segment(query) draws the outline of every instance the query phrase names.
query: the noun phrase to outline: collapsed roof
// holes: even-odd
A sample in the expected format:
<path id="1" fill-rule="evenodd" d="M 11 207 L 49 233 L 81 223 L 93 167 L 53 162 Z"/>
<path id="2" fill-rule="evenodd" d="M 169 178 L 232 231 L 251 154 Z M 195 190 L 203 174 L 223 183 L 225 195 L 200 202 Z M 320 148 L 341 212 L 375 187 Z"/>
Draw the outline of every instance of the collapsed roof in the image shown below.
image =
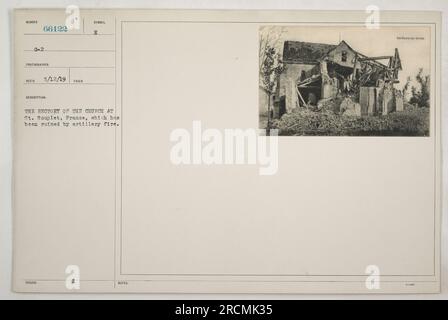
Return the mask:
<path id="1" fill-rule="evenodd" d="M 344 45 L 354 53 L 367 64 L 378 67 L 382 69 L 386 69 L 389 67 L 374 59 L 370 59 L 365 55 L 358 52 L 352 48 L 343 40 L 337 45 L 328 44 L 296 41 L 285 41 L 283 51 L 283 62 L 288 63 L 317 64 L 333 50 L 342 45 Z M 395 57 L 395 61 L 401 65 L 399 58 L 397 49 L 396 48 Z"/>
<path id="2" fill-rule="evenodd" d="M 333 49 L 337 47 L 337 45 L 324 44 L 320 43 L 315 43 L 296 41 L 284 41 L 283 58 L 283 62 L 301 63 L 314 64 L 319 62 L 321 58 L 325 56 L 329 52 Z"/>

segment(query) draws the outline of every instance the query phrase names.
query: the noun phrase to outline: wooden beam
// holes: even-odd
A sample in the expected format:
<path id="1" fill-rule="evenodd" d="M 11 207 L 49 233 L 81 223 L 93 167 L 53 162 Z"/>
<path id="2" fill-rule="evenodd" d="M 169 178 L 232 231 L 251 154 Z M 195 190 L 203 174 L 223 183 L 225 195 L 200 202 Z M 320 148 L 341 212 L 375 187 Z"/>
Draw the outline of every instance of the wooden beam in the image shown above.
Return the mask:
<path id="1" fill-rule="evenodd" d="M 297 83 L 297 85 L 305 85 L 309 83 L 312 83 L 319 80 L 320 76 L 314 76 L 316 75 L 312 76 Z"/>
<path id="2" fill-rule="evenodd" d="M 298 88 L 296 88 L 298 94 L 302 102 L 307 109 L 307 105 L 300 92 Z"/>

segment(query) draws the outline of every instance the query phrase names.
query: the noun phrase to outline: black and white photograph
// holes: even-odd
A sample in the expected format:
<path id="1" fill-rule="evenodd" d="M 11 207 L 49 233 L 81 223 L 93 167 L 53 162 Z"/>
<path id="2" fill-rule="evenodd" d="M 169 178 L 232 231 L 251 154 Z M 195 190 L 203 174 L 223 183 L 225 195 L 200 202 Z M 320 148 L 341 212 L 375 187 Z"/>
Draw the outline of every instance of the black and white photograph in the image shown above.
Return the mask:
<path id="1" fill-rule="evenodd" d="M 260 27 L 259 40 L 259 121 L 260 129 L 278 129 L 278 134 L 284 136 L 430 136 L 430 66 L 431 62 L 430 31 L 428 27 L 397 27 L 381 26 L 376 29 L 364 27 L 340 27 L 278 26 L 268 25 Z"/>

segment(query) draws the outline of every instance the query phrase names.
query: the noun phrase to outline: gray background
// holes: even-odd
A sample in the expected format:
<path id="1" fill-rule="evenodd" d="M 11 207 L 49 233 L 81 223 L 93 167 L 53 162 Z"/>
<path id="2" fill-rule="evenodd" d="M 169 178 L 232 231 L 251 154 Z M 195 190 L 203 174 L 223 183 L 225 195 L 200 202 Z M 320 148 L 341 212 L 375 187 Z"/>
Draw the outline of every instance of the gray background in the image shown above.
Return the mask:
<path id="1" fill-rule="evenodd" d="M 183 1 L 179 0 L 101 0 L 96 1 L 88 0 L 72 1 L 58 0 L 2 0 L 0 4 L 0 69 L 1 73 L 0 82 L 0 151 L 0 208 L 0 299 L 97 299 L 101 298 L 116 299 L 308 299 L 312 298 L 331 299 L 395 299 L 399 298 L 410 299 L 448 299 L 448 266 L 447 255 L 448 233 L 447 208 L 446 195 L 443 201 L 442 238 L 442 293 L 437 295 L 318 295 L 246 295 L 240 294 L 236 295 L 220 294 L 207 295 L 203 294 L 50 294 L 19 294 L 11 292 L 12 246 L 11 174 L 12 160 L 11 126 L 12 104 L 12 90 L 11 81 L 13 73 L 11 62 L 11 41 L 12 37 L 11 28 L 11 8 L 46 7 L 65 7 L 69 5 L 77 5 L 81 8 L 102 8 L 106 7 L 119 8 L 164 8 L 219 9 L 273 9 L 328 10 L 359 10 L 364 11 L 368 5 L 376 5 L 382 10 L 426 10 L 443 11 L 442 51 L 442 89 L 447 87 L 445 72 L 447 72 L 446 37 L 448 10 L 448 2 L 444 0 L 423 1 L 419 0 L 401 0 L 393 2 L 386 0 L 369 1 L 365 0 L 315 0 L 311 1 L 293 0 L 247 0 L 243 1 L 233 0 L 220 1 L 194 0 Z M 447 156 L 447 143 L 448 134 L 445 129 L 448 124 L 448 112 L 442 103 L 443 126 L 442 130 L 443 142 L 443 159 Z M 443 191 L 448 189 L 448 170 L 446 162 L 443 166 Z M 446 101 L 447 95 L 446 90 L 442 90 L 442 101 Z"/>

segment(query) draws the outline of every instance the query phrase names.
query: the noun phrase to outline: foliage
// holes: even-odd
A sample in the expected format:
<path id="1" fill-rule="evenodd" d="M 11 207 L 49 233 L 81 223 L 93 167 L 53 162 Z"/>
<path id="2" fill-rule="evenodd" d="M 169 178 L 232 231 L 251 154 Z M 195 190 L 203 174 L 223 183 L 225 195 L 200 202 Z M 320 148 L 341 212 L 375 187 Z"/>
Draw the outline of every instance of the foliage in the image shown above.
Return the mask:
<path id="1" fill-rule="evenodd" d="M 418 88 L 414 86 L 411 88 L 411 93 L 412 95 L 409 101 L 412 104 L 414 104 L 420 107 L 424 107 L 429 108 L 430 104 L 430 79 L 429 75 L 423 75 L 423 69 L 420 69 L 419 72 L 416 77 L 416 80 L 419 86 L 419 88 Z"/>
<path id="2" fill-rule="evenodd" d="M 271 127 L 271 107 L 270 103 L 271 97 L 275 92 L 278 81 L 279 76 L 283 71 L 283 64 L 281 59 L 280 54 L 276 48 L 269 45 L 267 45 L 264 52 L 263 59 L 261 63 L 260 70 L 261 85 L 268 94 L 268 118 L 267 127 L 268 131 L 267 133 L 269 136 L 269 131 Z"/>
<path id="3" fill-rule="evenodd" d="M 268 47 L 275 48 L 277 52 L 280 52 L 283 42 L 281 41 L 285 33 L 287 32 L 285 27 L 273 26 L 260 26 L 259 49 L 259 68 L 261 72 L 261 66 L 265 59 L 265 55 Z"/>
<path id="4" fill-rule="evenodd" d="M 380 115 L 375 115 L 359 117 L 339 115 L 329 110 L 318 112 L 302 109 L 292 113 L 283 115 L 284 116 L 273 125 L 279 130 L 280 135 L 318 135 L 341 136 L 339 135 L 358 136 L 429 136 L 429 109 L 410 106 L 402 112 L 394 112 L 384 116 Z"/>
<path id="5" fill-rule="evenodd" d="M 262 62 L 260 69 L 260 74 L 263 88 L 270 94 L 273 94 L 276 88 L 278 78 L 283 71 L 283 64 L 279 52 L 273 47 L 267 46 L 264 53 L 264 59 Z"/>
<path id="6" fill-rule="evenodd" d="M 412 83 L 411 77 L 408 77 L 402 91 L 404 97 L 409 97 L 408 102 L 419 107 L 423 107 L 430 108 L 430 75 L 423 75 L 423 69 L 419 69 L 419 71 L 415 78 L 415 80 L 418 86 L 411 86 L 411 81 Z"/>

